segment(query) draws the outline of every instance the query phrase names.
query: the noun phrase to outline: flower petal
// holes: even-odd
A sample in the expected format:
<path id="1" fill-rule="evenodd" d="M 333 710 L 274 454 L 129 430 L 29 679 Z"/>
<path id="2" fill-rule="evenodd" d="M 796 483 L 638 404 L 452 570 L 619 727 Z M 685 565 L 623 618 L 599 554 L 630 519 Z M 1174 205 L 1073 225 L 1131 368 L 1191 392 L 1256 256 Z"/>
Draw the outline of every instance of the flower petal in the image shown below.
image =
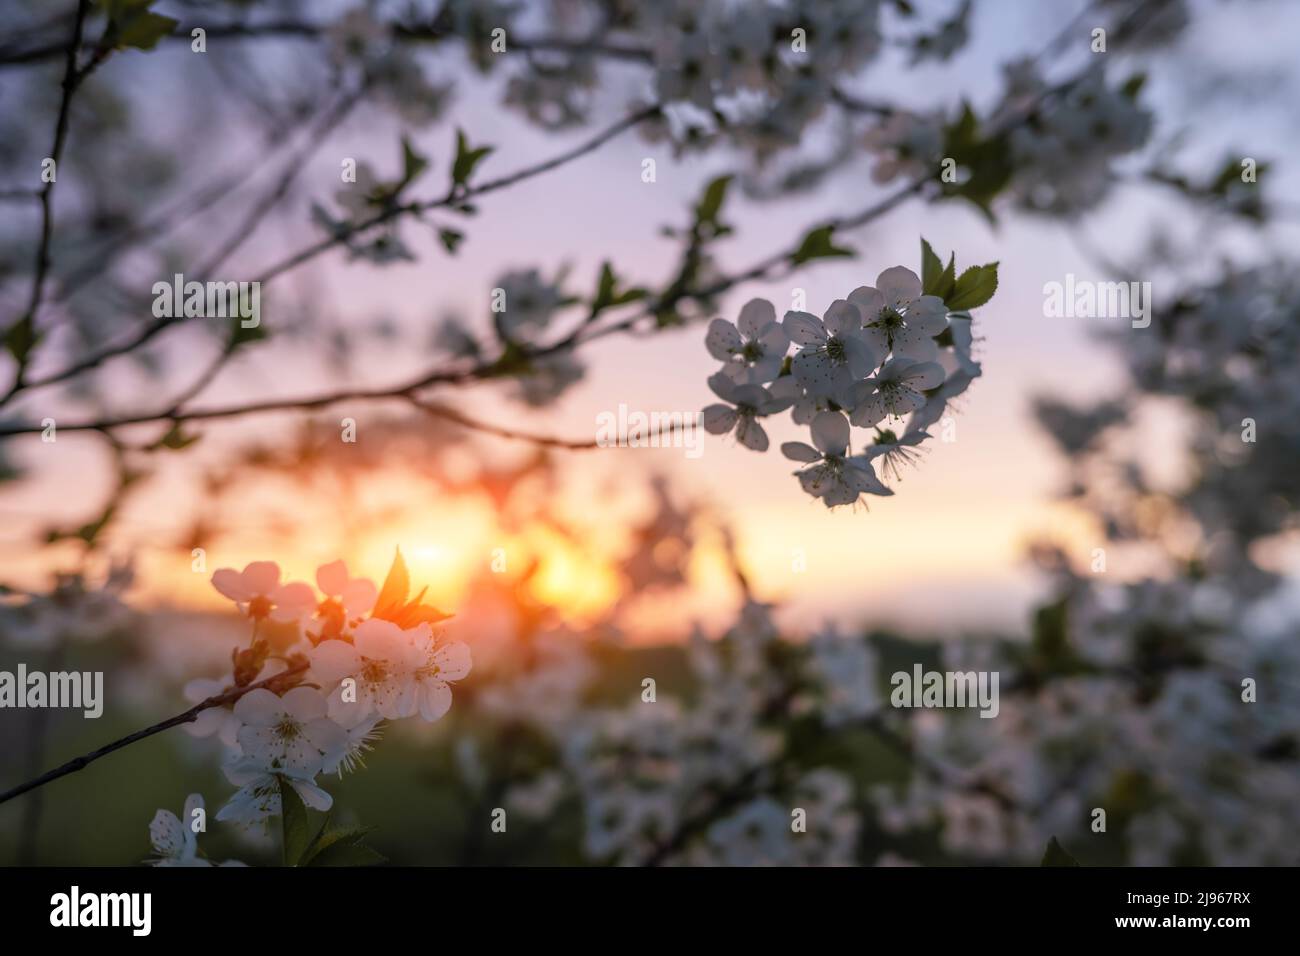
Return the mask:
<path id="1" fill-rule="evenodd" d="M 269 595 L 278 585 L 281 571 L 277 563 L 269 561 L 259 561 L 248 563 L 241 574 L 244 586 L 252 595 Z"/>
<path id="2" fill-rule="evenodd" d="M 838 336 L 850 335 L 860 330 L 863 326 L 862 315 L 856 305 L 846 300 L 840 299 L 832 302 L 824 317 L 824 324 L 827 330 L 831 335 Z"/>
<path id="3" fill-rule="evenodd" d="M 300 722 L 305 722 L 322 717 L 326 714 L 326 700 L 323 694 L 317 689 L 303 686 L 298 686 L 285 693 L 281 699 L 283 709 Z"/>
<path id="4" fill-rule="evenodd" d="M 453 681 L 462 679 L 470 673 L 472 665 L 472 658 L 469 646 L 463 642 L 454 642 L 442 646 L 434 653 L 433 658 L 439 669 L 439 677 L 444 680 Z"/>
<path id="5" fill-rule="evenodd" d="M 760 452 L 766 451 L 769 445 L 769 439 L 763 427 L 751 416 L 742 416 L 739 421 L 736 430 L 736 437 L 739 443 L 752 450 Z"/>
<path id="6" fill-rule="evenodd" d="M 775 308 L 770 301 L 759 298 L 755 298 L 746 303 L 741 309 L 737 324 L 741 333 L 749 339 L 757 339 L 766 325 L 776 322 L 776 315 Z"/>
<path id="7" fill-rule="evenodd" d="M 234 601 L 241 603 L 249 601 L 254 595 L 245 584 L 243 576 L 237 571 L 231 568 L 222 568 L 214 572 L 211 582 L 215 589 L 224 596 Z"/>
<path id="8" fill-rule="evenodd" d="M 811 446 L 802 442 L 785 442 L 780 446 L 782 454 L 787 458 L 798 462 L 809 463 L 820 460 L 822 456 L 818 450 Z"/>
<path id="9" fill-rule="evenodd" d="M 870 394 L 858 402 L 851 416 L 852 424 L 859 427 L 871 427 L 884 419 L 889 411 L 885 403 L 884 397 L 877 391 Z"/>
<path id="10" fill-rule="evenodd" d="M 805 349 L 796 354 L 792 361 L 791 370 L 797 382 L 806 389 L 811 396 L 822 397 L 830 395 L 834 388 L 835 378 L 834 374 L 835 366 L 825 350 Z"/>
<path id="11" fill-rule="evenodd" d="M 937 345 L 931 337 L 910 325 L 896 331 L 893 338 L 894 354 L 921 363 L 933 362 L 937 358 L 938 352 Z"/>
<path id="12" fill-rule="evenodd" d="M 436 721 L 447 713 L 452 703 L 452 692 L 449 686 L 444 681 L 424 681 L 418 691 L 418 710 L 423 719 L 430 722 Z"/>
<path id="13" fill-rule="evenodd" d="M 704 408 L 702 412 L 702 423 L 706 431 L 712 434 L 719 435 L 728 433 L 734 428 L 738 417 L 738 412 L 728 405 L 714 404 Z"/>
<path id="14" fill-rule="evenodd" d="M 360 652 L 352 645 L 340 640 L 326 640 L 309 651 L 312 672 L 325 683 L 333 683 L 346 677 L 355 675 L 361 668 Z"/>
<path id="15" fill-rule="evenodd" d="M 348 583 L 349 577 L 346 565 L 342 559 L 318 567 L 316 574 L 316 581 L 321 593 L 331 597 L 337 597 L 342 594 Z"/>
<path id="16" fill-rule="evenodd" d="M 359 617 L 369 613 L 375 605 L 378 595 L 378 590 L 373 581 L 365 578 L 352 579 L 343 590 L 341 596 L 341 602 L 349 618 Z"/>
<path id="17" fill-rule="evenodd" d="M 234 705 L 234 715 L 243 724 L 253 726 L 267 726 L 279 720 L 286 711 L 281 698 L 266 688 L 256 688 L 243 695 Z"/>
<path id="18" fill-rule="evenodd" d="M 928 336 L 934 336 L 940 334 L 947 325 L 947 308 L 944 302 L 940 297 L 929 295 L 923 295 L 912 304 L 907 313 L 906 320 L 908 325 L 917 329 Z"/>
<path id="19" fill-rule="evenodd" d="M 858 307 L 865 323 L 873 322 L 877 320 L 885 305 L 884 296 L 875 288 L 868 286 L 864 286 L 856 289 L 848 295 L 848 300 Z"/>
<path id="20" fill-rule="evenodd" d="M 878 276 L 876 285 L 886 304 L 898 309 L 904 308 L 921 295 L 922 287 L 919 277 L 909 269 L 900 265 L 885 270 Z"/>
<path id="21" fill-rule="evenodd" d="M 935 388 L 943 384 L 945 373 L 943 367 L 935 362 L 922 362 L 911 366 L 903 373 L 902 380 L 906 382 L 908 386 L 918 390 L 927 390 Z"/>
<path id="22" fill-rule="evenodd" d="M 158 855 L 165 857 L 179 857 L 185 846 L 185 830 L 179 818 L 169 810 L 158 809 L 149 826 L 150 840 L 153 848 Z"/>
<path id="23" fill-rule="evenodd" d="M 847 449 L 850 434 L 849 421 L 842 413 L 833 411 L 823 411 L 814 418 L 811 427 L 813 443 L 820 451 L 829 456 L 842 457 Z"/>
<path id="24" fill-rule="evenodd" d="M 722 318 L 715 318 L 710 323 L 705 340 L 706 347 L 711 355 L 715 358 L 726 362 L 743 347 L 740 334 L 734 325 Z"/>
<path id="25" fill-rule="evenodd" d="M 823 345 L 827 338 L 827 333 L 820 319 L 813 315 L 806 312 L 794 311 L 788 311 L 783 318 L 783 328 L 793 343 L 802 346 L 810 346 Z"/>

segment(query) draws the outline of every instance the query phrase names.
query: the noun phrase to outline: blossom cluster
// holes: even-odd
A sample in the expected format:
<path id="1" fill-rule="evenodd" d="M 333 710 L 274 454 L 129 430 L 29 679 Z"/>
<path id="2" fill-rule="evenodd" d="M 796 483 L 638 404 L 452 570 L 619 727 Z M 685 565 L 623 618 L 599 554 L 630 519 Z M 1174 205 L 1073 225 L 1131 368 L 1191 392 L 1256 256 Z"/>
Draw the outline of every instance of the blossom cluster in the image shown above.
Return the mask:
<path id="1" fill-rule="evenodd" d="M 1140 76 L 1121 85 L 1109 84 L 1103 71 L 1095 68 L 1062 91 L 1054 91 L 1032 60 L 1009 63 L 1005 69 L 1007 86 L 1002 104 L 993 111 L 993 122 L 1010 121 L 1023 115 L 1027 104 L 1033 104 L 1030 121 L 1014 123 L 1009 133 L 1011 158 L 1016 168 L 1009 187 L 1014 201 L 1025 210 L 1070 216 L 1094 207 L 1106 197 L 1117 178 L 1112 167 L 1115 160 L 1141 148 L 1149 138 L 1153 124 L 1152 114 L 1136 101 L 1142 84 Z"/>
<path id="2" fill-rule="evenodd" d="M 855 788 L 843 772 L 831 766 L 791 767 L 788 709 L 797 708 L 841 722 L 850 712 L 858 720 L 875 709 L 874 668 L 862 669 L 847 645 L 852 643 L 828 631 L 811 651 L 782 664 L 783 645 L 767 604 L 748 602 L 733 627 L 715 641 L 696 633 L 689 654 L 693 693 L 688 700 L 672 697 L 637 701 L 622 708 L 577 710 L 564 727 L 560 740 L 563 764 L 583 804 L 584 849 L 591 858 L 631 864 L 681 863 L 691 865 L 828 865 L 852 862 L 860 817 L 854 809 Z M 806 827 L 794 824 L 801 814 Z"/>
<path id="3" fill-rule="evenodd" d="M 784 456 L 805 466 L 796 473 L 803 490 L 829 507 L 856 503 L 862 495 L 889 495 L 894 492 L 875 474 L 877 465 L 896 477 L 899 466 L 913 459 L 946 408 L 982 371 L 973 358 L 970 307 L 988 300 L 996 283 L 995 273 L 979 280 L 980 266 L 951 283 L 951 295 L 961 298 L 963 309 L 952 309 L 940 295 L 926 292 L 917 273 L 899 265 L 880 272 L 874 286 L 862 286 L 832 303 L 821 317 L 792 309 L 778 322 L 772 302 L 754 298 L 742 308 L 736 323 L 714 318 L 706 334 L 706 348 L 724 364 L 707 382 L 722 402 L 703 409 L 703 426 L 712 434 L 733 434 L 741 445 L 760 452 L 770 447 L 761 419 L 789 410 L 794 423 L 809 427 L 811 442 L 784 442 L 780 448 Z M 872 442 L 852 453 L 852 427 L 874 430 Z M 931 284 L 941 290 L 947 283 L 938 275 Z M 906 418 L 906 427 L 894 432 L 894 422 Z M 974 292 L 979 281 L 989 285 L 986 291 Z"/>
<path id="4" fill-rule="evenodd" d="M 187 728 L 195 736 L 219 735 L 228 750 L 223 772 L 239 789 L 219 811 L 216 819 L 254 825 L 281 811 L 281 782 L 291 786 L 306 806 L 326 811 L 333 797 L 316 782 L 319 775 L 354 769 L 377 735 L 382 721 L 416 716 L 436 722 L 452 705 L 451 685 L 469 674 L 472 656 L 466 643 L 444 639 L 433 627 L 446 616 L 416 599 L 408 602 L 406 571 L 399 554 L 382 592 L 371 580 L 352 577 L 341 560 L 319 567 L 316 573 L 316 590 L 304 582 L 281 582 L 281 569 L 271 561 L 250 562 L 242 571 L 223 567 L 212 575 L 213 587 L 234 603 L 254 628 L 250 647 L 232 653 L 233 672 L 227 679 L 192 681 L 185 695 L 196 702 L 258 684 L 237 694 L 232 705 L 205 708 Z M 259 632 L 274 625 L 290 633 L 273 644 Z"/>

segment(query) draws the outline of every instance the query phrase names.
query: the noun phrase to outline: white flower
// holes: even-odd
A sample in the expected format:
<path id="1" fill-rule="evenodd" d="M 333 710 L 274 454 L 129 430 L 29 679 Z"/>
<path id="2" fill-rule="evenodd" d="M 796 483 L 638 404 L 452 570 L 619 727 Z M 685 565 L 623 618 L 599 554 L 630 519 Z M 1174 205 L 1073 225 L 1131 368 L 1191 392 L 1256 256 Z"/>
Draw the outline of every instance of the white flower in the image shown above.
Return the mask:
<path id="1" fill-rule="evenodd" d="M 829 725 L 836 726 L 864 717 L 878 709 L 881 703 L 876 684 L 876 655 L 870 644 L 861 638 L 844 638 L 833 625 L 829 625 L 810 640 L 811 657 L 808 667 L 822 689 L 824 717 Z"/>
<path id="2" fill-rule="evenodd" d="M 791 460 L 810 463 L 811 467 L 796 473 L 804 490 L 809 494 L 822 500 L 827 507 L 855 503 L 861 494 L 893 495 L 891 491 L 878 480 L 869 461 L 859 457 L 846 457 L 849 435 L 849 422 L 840 412 L 821 412 L 814 418 L 811 428 L 815 448 L 800 442 L 786 442 L 781 447 L 782 453 Z"/>
<path id="3" fill-rule="evenodd" d="M 924 174 L 926 170 L 935 167 L 942 154 L 943 142 L 943 118 L 941 114 L 922 115 L 900 110 L 891 113 L 863 137 L 864 145 L 879 157 L 872 169 L 872 181 L 883 184 L 901 175 L 906 175 L 910 178 Z"/>
<path id="4" fill-rule="evenodd" d="M 438 645 L 431 635 L 420 634 L 415 639 L 415 646 L 420 659 L 414 671 L 416 705 L 421 716 L 428 722 L 436 721 L 448 711 L 452 702 L 450 683 L 462 679 L 468 675 L 472 666 L 470 648 L 463 641 Z"/>
<path id="5" fill-rule="evenodd" d="M 940 364 L 932 362 L 919 362 L 906 358 L 894 358 L 884 364 L 873 379 L 859 384 L 851 420 L 853 424 L 862 427 L 871 427 L 891 415 L 900 417 L 924 407 L 926 403 L 925 391 L 939 387 L 944 381 L 944 370 Z"/>
<path id="6" fill-rule="evenodd" d="M 702 423 L 709 434 L 722 435 L 735 430 L 736 439 L 744 446 L 756 451 L 765 451 L 769 444 L 768 436 L 756 418 L 783 410 L 790 401 L 776 398 L 761 385 L 738 385 L 724 373 L 717 373 L 707 380 L 711 389 L 729 405 L 715 404 L 705 407 L 702 412 Z"/>
<path id="7" fill-rule="evenodd" d="M 751 800 L 734 813 L 711 824 L 707 832 L 707 838 L 717 856 L 717 865 L 734 866 L 760 866 L 789 865 L 792 861 L 792 848 L 789 810 L 770 797 L 764 796 Z"/>
<path id="8" fill-rule="evenodd" d="M 370 715 L 352 726 L 344 728 L 346 739 L 344 748 L 339 752 L 336 760 L 327 760 L 323 767 L 325 773 L 337 773 L 341 778 L 344 772 L 351 772 L 364 764 L 364 754 L 372 750 L 372 744 L 381 736 L 378 726 L 383 719 L 377 715 Z"/>
<path id="9" fill-rule="evenodd" d="M 741 87 L 753 89 L 770 87 L 778 60 L 774 55 L 772 14 L 762 6 L 750 6 L 717 25 L 717 60 L 723 86 L 732 90 Z"/>
<path id="10" fill-rule="evenodd" d="M 198 855 L 197 839 L 194 827 L 195 811 L 204 811 L 204 801 L 201 794 L 193 793 L 186 799 L 181 820 L 169 810 L 159 809 L 150 824 L 150 840 L 157 857 L 153 865 L 159 867 L 206 867 L 214 865 L 211 861 Z M 225 867 L 243 867 L 244 863 L 233 859 L 217 865 Z"/>
<path id="11" fill-rule="evenodd" d="M 329 26 L 325 31 L 331 62 L 341 67 L 354 58 L 367 62 L 377 58 L 388 44 L 389 35 L 387 27 L 375 18 L 368 8 L 361 6 L 349 11 Z"/>
<path id="12" fill-rule="evenodd" d="M 259 823 L 281 812 L 280 781 L 284 781 L 293 787 L 305 806 L 321 811 L 329 810 L 334 802 L 331 795 L 314 783 L 314 774 L 290 767 L 273 770 L 258 760 L 244 757 L 228 765 L 223 769 L 229 781 L 240 788 L 217 813 L 217 820 L 248 825 Z"/>
<path id="13" fill-rule="evenodd" d="M 361 161 L 356 164 L 354 181 L 343 185 L 335 194 L 335 201 L 346 214 L 346 221 L 354 225 L 371 220 L 379 211 L 383 204 L 393 193 L 389 185 L 381 182 L 368 162 Z"/>
<path id="14" fill-rule="evenodd" d="M 914 463 L 921 453 L 915 450 L 918 445 L 932 436 L 922 430 L 909 430 L 899 437 L 891 429 L 878 429 L 876 441 L 861 454 L 866 461 L 880 460 L 886 474 L 897 480 L 902 466 Z"/>
<path id="15" fill-rule="evenodd" d="M 215 735 L 227 746 L 233 748 L 237 746 L 236 734 L 240 726 L 240 722 L 229 707 L 211 707 L 199 713 L 194 721 L 181 725 L 184 731 L 194 737 L 207 737 Z M 184 698 L 191 703 L 195 704 L 226 691 L 230 685 L 225 681 L 203 678 L 198 678 L 187 682 L 182 691 Z"/>
<path id="16" fill-rule="evenodd" d="M 212 585 L 223 595 L 236 602 L 242 612 L 256 620 L 268 618 L 281 622 L 297 621 L 310 614 L 316 605 L 316 597 L 309 585 L 302 582 L 279 584 L 280 568 L 275 562 L 258 561 L 248 564 L 241 573 L 229 568 L 218 569 L 212 576 Z"/>
<path id="17" fill-rule="evenodd" d="M 571 386 L 581 380 L 585 373 L 585 366 L 569 351 L 562 351 L 529 358 L 527 367 L 514 380 L 516 391 L 513 397 L 532 407 L 544 407 L 552 402 Z"/>
<path id="18" fill-rule="evenodd" d="M 847 398 L 854 384 L 868 376 L 884 353 L 873 348 L 863 337 L 862 316 L 857 306 L 845 300 L 835 300 L 828 309 L 823 321 L 806 312 L 789 311 L 783 321 L 785 330 L 793 342 L 802 347 L 792 361 L 791 370 L 796 380 L 814 397 Z"/>
<path id="19" fill-rule="evenodd" d="M 496 287 L 500 292 L 501 311 L 493 311 L 493 318 L 502 337 L 511 341 L 529 341 L 535 334 L 545 330 L 556 311 L 562 307 L 565 296 L 559 285 L 544 280 L 537 269 L 507 273 L 498 279 Z"/>
<path id="20" fill-rule="evenodd" d="M 392 622 L 371 618 L 357 627 L 352 644 L 339 640 L 326 640 L 310 651 L 312 673 L 324 684 L 334 688 L 329 696 L 328 710 L 331 717 L 350 727 L 373 712 L 391 720 L 408 716 L 414 711 L 414 670 L 421 662 L 413 639 L 430 632 L 427 623 L 406 632 Z M 355 681 L 355 686 L 338 684 L 348 677 Z"/>
<path id="21" fill-rule="evenodd" d="M 655 48 L 656 74 L 655 83 L 659 101 L 666 103 L 685 101 L 707 109 L 713 103 L 713 83 L 716 73 L 715 59 L 709 48 L 707 38 L 703 33 L 669 29 L 663 33 Z"/>
<path id="22" fill-rule="evenodd" d="M 324 694 L 314 688 L 299 685 L 280 697 L 265 688 L 257 688 L 243 695 L 234 706 L 234 716 L 242 723 L 236 737 L 244 756 L 255 760 L 270 769 L 294 768 L 314 776 L 328 763 L 335 764 L 348 745 L 344 729 L 327 717 L 327 703 Z"/>
<path id="23" fill-rule="evenodd" d="M 317 616 L 321 623 L 320 633 L 313 636 L 313 640 L 335 638 L 359 623 L 373 608 L 378 596 L 378 591 L 374 583 L 368 579 L 350 577 L 345 562 L 340 560 L 318 567 L 316 574 L 317 586 L 326 597 L 317 608 Z"/>
<path id="24" fill-rule="evenodd" d="M 371 611 L 378 596 L 377 588 L 371 580 L 364 578 L 351 578 L 344 561 L 340 560 L 318 567 L 316 574 L 317 586 L 325 596 L 338 602 L 345 610 L 349 618 L 353 618 L 363 616 Z"/>
<path id="25" fill-rule="evenodd" d="M 725 362 L 722 372 L 738 384 L 761 384 L 773 381 L 779 374 L 790 339 L 776 319 L 774 306 L 765 299 L 753 299 L 742 307 L 736 326 L 721 318 L 714 319 L 710 324 L 706 338 L 706 346 L 713 357 Z"/>
<path id="26" fill-rule="evenodd" d="M 933 339 L 947 327 L 947 307 L 938 296 L 922 295 L 921 279 L 913 272 L 901 265 L 887 269 L 878 275 L 876 287 L 863 286 L 850 293 L 849 298 L 862 312 L 864 326 L 863 337 L 879 355 L 890 353 L 919 361 L 933 361 L 937 355 L 937 347 Z"/>

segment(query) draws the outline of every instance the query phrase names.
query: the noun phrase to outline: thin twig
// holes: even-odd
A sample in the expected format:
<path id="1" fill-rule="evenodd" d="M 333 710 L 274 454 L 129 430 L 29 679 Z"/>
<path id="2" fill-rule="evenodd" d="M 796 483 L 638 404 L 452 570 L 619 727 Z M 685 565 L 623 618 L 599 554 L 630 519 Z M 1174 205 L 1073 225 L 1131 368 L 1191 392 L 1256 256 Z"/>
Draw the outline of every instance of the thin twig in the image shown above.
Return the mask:
<path id="1" fill-rule="evenodd" d="M 625 131 L 658 114 L 660 107 L 654 106 L 630 115 L 576 146 L 542 162 L 480 185 L 449 193 L 438 199 L 393 206 L 334 235 L 311 244 L 268 268 L 254 280 L 264 285 L 278 277 L 361 234 L 408 213 L 417 213 L 461 203 L 542 174 L 590 153 Z M 164 330 L 180 323 L 176 318 L 160 318 L 139 329 L 130 339 L 73 362 L 62 369 L 23 383 L 0 400 L 1 406 L 19 389 L 28 391 L 65 381 L 94 368 L 113 358 L 130 353 L 150 341 Z M 157 420 L 159 415 L 141 419 L 145 421 Z"/>
<path id="2" fill-rule="evenodd" d="M 62 777 L 81 770 L 96 760 L 118 750 L 178 725 L 193 722 L 199 714 L 209 709 L 234 702 L 253 690 L 261 688 L 270 688 L 305 671 L 308 665 L 302 662 L 264 680 L 242 687 L 233 688 L 222 693 L 208 698 L 186 711 L 121 738 L 73 759 L 56 768 L 0 794 L 0 804 L 4 803 Z"/>
<path id="3" fill-rule="evenodd" d="M 41 210 L 41 234 L 37 248 L 33 283 L 27 310 L 9 329 L 9 333 L 34 339 L 36 318 L 43 298 L 45 282 L 50 263 L 50 250 L 53 228 L 52 194 L 57 181 L 58 165 L 61 161 L 67 133 L 71 102 L 76 89 L 92 67 L 78 71 L 77 61 L 85 20 L 89 10 L 89 0 L 79 0 L 71 42 L 67 45 L 62 90 L 53 143 L 49 157 L 52 161 L 51 177 L 43 186 L 39 195 Z M 28 356 L 31 350 L 27 348 L 19 362 L 11 392 L 20 388 L 25 374 Z"/>

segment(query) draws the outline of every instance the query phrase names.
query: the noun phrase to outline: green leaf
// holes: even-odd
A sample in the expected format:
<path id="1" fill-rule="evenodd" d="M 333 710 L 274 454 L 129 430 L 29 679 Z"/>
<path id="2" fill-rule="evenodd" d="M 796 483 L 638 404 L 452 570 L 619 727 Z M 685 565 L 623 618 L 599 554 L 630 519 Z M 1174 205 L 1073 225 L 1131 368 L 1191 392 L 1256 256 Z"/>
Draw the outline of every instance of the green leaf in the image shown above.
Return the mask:
<path id="1" fill-rule="evenodd" d="M 387 862 L 386 858 L 363 843 L 338 842 L 323 850 L 312 859 L 310 865 L 316 867 L 355 866 L 371 866 Z"/>
<path id="2" fill-rule="evenodd" d="M 146 11 L 134 16 L 119 26 L 116 32 L 117 47 L 120 49 L 131 48 L 142 50 L 152 50 L 163 37 L 170 35 L 178 24 L 176 19 Z"/>
<path id="3" fill-rule="evenodd" d="M 495 147 L 487 146 L 471 149 L 462 130 L 458 128 L 456 135 L 456 153 L 452 169 L 452 179 L 453 187 L 463 186 L 467 184 L 478 163 L 493 151 Z"/>
<path id="4" fill-rule="evenodd" d="M 696 209 L 696 217 L 698 222 L 718 226 L 718 216 L 725 201 L 729 187 L 734 177 L 729 174 L 718 177 L 709 182 Z"/>
<path id="5" fill-rule="evenodd" d="M 953 294 L 955 283 L 955 254 L 950 255 L 949 263 L 945 268 L 926 240 L 922 239 L 922 272 L 923 294 L 937 296 L 946 300 Z"/>
<path id="6" fill-rule="evenodd" d="M 248 326 L 244 324 L 246 320 L 237 315 L 231 317 L 230 337 L 229 346 L 232 350 L 246 344 L 268 338 L 268 333 L 260 322 L 254 326 Z"/>
<path id="7" fill-rule="evenodd" d="M 933 250 L 928 241 L 922 237 L 921 241 L 922 253 L 922 272 L 923 294 L 935 294 L 934 290 L 943 271 L 943 266 L 942 262 Z"/>
<path id="8" fill-rule="evenodd" d="M 964 271 L 957 280 L 951 298 L 944 299 L 950 311 L 959 311 L 972 309 L 986 304 L 993 296 L 997 288 L 997 261 L 981 266 L 974 266 Z"/>
<path id="9" fill-rule="evenodd" d="M 306 807 L 292 785 L 282 776 L 278 777 L 281 801 L 283 861 L 286 866 L 297 866 L 314 838 Z"/>
<path id="10" fill-rule="evenodd" d="M 303 857 L 301 865 L 312 866 L 366 865 L 385 861 L 383 857 L 361 843 L 362 839 L 376 828 L 358 827 L 324 828 Z"/>
<path id="11" fill-rule="evenodd" d="M 1120 91 L 1123 95 L 1131 100 L 1135 100 L 1143 88 L 1147 80 L 1147 74 L 1143 72 L 1138 72 L 1132 76 L 1120 87 Z"/>
<path id="12" fill-rule="evenodd" d="M 1066 852 L 1054 836 L 1050 840 L 1043 857 L 1040 866 L 1045 867 L 1080 867 L 1078 861 Z"/>
<path id="13" fill-rule="evenodd" d="M 174 422 L 167 433 L 155 443 L 154 448 L 165 448 L 173 450 L 181 450 L 197 442 L 202 436 L 198 434 L 185 434 L 181 421 Z"/>
<path id="14" fill-rule="evenodd" d="M 1005 133 L 987 136 L 981 133 L 978 119 L 968 103 L 963 102 L 962 111 L 958 119 L 944 130 L 943 156 L 954 160 L 968 175 L 961 183 L 943 183 L 944 196 L 964 198 L 973 204 L 992 222 L 996 222 L 992 209 L 993 201 L 1010 181 L 1015 169 L 1011 156 L 1009 135 Z"/>
<path id="15" fill-rule="evenodd" d="M 370 617 L 389 621 L 403 628 L 411 628 L 423 623 L 436 623 L 452 616 L 422 602 L 426 589 L 422 589 L 413 599 L 407 600 L 410 588 L 409 574 L 399 547 L 396 551 L 394 559 Z"/>
<path id="16" fill-rule="evenodd" d="M 159 40 L 173 32 L 179 21 L 173 18 L 153 13 L 149 9 L 154 0 L 103 0 L 100 4 L 109 20 L 105 32 L 105 42 L 117 49 L 133 48 L 143 50 L 152 50 Z"/>
<path id="17" fill-rule="evenodd" d="M 29 356 L 39 339 L 32 316 L 28 315 L 16 322 L 7 330 L 4 336 L 4 346 L 14 357 L 20 366 L 25 366 Z"/>
<path id="18" fill-rule="evenodd" d="M 793 265 L 800 265 L 817 258 L 852 257 L 857 254 L 853 249 L 835 246 L 833 239 L 834 226 L 823 226 L 812 230 L 805 236 L 798 250 L 791 255 L 790 260 Z"/>
<path id="19" fill-rule="evenodd" d="M 648 293 L 644 288 L 635 287 L 620 291 L 618 279 L 609 261 L 603 262 L 596 293 L 591 302 L 591 313 L 595 315 L 605 309 L 645 298 Z"/>
<path id="20" fill-rule="evenodd" d="M 409 589 L 409 574 L 399 547 L 398 548 L 373 609 L 371 616 L 375 618 L 391 619 L 390 615 L 397 615 L 405 605 Z"/>
<path id="21" fill-rule="evenodd" d="M 429 167 L 429 159 L 415 151 L 408 138 L 404 135 L 401 140 L 403 155 L 403 176 L 399 188 L 406 186 L 423 173 Z"/>
<path id="22" fill-rule="evenodd" d="M 449 254 L 455 255 L 461 242 L 465 237 L 463 233 L 453 229 L 445 228 L 440 228 L 438 232 L 439 238 L 445 248 Z"/>

